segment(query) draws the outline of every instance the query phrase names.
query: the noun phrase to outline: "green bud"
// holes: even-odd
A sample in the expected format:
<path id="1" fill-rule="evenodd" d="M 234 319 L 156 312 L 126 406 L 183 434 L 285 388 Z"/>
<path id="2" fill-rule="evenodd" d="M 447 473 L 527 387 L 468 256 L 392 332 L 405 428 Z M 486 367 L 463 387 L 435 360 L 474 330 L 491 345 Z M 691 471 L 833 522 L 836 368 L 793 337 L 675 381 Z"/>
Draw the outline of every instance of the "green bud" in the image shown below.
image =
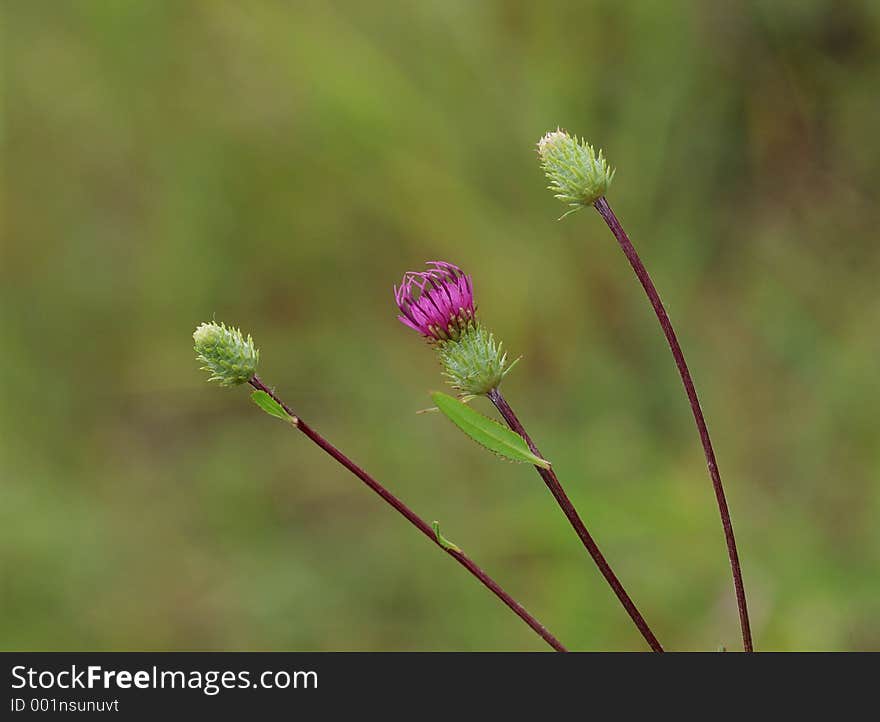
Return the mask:
<path id="1" fill-rule="evenodd" d="M 465 394 L 482 395 L 497 387 L 519 359 L 507 366 L 507 353 L 503 351 L 501 343 L 496 343 L 493 334 L 489 332 L 479 323 L 471 323 L 466 327 L 457 340 L 449 339 L 438 344 L 437 348 L 444 373 L 452 387 Z"/>
<path id="2" fill-rule="evenodd" d="M 201 324 L 195 331 L 193 335 L 197 360 L 203 363 L 202 369 L 211 373 L 210 381 L 217 381 L 223 386 L 236 386 L 247 382 L 255 375 L 260 353 L 255 347 L 250 334 L 245 340 L 239 329 L 211 322 Z"/>
<path id="3" fill-rule="evenodd" d="M 597 154 L 593 147 L 582 140 L 568 135 L 565 131 L 558 129 L 547 134 L 538 142 L 538 152 L 543 170 L 550 182 L 549 189 L 554 192 L 555 197 L 572 207 L 562 218 L 584 206 L 591 205 L 606 193 L 612 181 L 616 171 L 608 166 L 601 149 Z"/>

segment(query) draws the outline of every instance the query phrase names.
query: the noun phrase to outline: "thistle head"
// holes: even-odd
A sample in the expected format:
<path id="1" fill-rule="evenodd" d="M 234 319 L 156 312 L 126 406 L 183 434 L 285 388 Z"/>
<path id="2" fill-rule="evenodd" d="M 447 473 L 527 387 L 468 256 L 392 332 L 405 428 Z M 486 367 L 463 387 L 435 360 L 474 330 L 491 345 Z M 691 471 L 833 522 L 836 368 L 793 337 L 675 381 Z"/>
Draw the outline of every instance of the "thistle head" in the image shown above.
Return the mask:
<path id="1" fill-rule="evenodd" d="M 406 272 L 399 287 L 394 287 L 395 300 L 401 313 L 399 320 L 432 341 L 439 342 L 458 338 L 475 318 L 472 279 L 454 264 L 440 261 L 427 262 L 428 270 L 419 272 L 411 271 Z"/>
<path id="2" fill-rule="evenodd" d="M 451 386 L 463 394 L 482 395 L 496 388 L 519 359 L 507 364 L 507 354 L 501 342 L 496 342 L 494 335 L 477 321 L 468 325 L 456 339 L 449 339 L 438 344 L 437 351 L 446 377 Z"/>
<path id="3" fill-rule="evenodd" d="M 601 150 L 597 153 L 592 146 L 560 129 L 546 134 L 538 143 L 538 151 L 542 168 L 550 183 L 549 189 L 554 192 L 554 196 L 572 208 L 563 217 L 585 206 L 592 204 L 606 193 L 614 177 L 615 170 L 610 168 Z"/>
<path id="4" fill-rule="evenodd" d="M 247 382 L 255 375 L 260 353 L 255 347 L 250 335 L 245 339 L 239 329 L 212 322 L 199 325 L 193 335 L 197 360 L 204 364 L 201 368 L 211 373 L 209 381 L 217 381 L 223 386 L 236 386 Z"/>
<path id="5" fill-rule="evenodd" d="M 476 318 L 472 279 L 459 268 L 448 262 L 434 261 L 428 263 L 428 270 L 421 272 L 407 271 L 400 286 L 394 288 L 395 299 L 401 314 L 398 319 L 427 338 L 437 351 L 448 382 L 463 394 L 482 395 L 497 387 L 515 363 L 507 364 L 507 354 L 493 336 Z"/>

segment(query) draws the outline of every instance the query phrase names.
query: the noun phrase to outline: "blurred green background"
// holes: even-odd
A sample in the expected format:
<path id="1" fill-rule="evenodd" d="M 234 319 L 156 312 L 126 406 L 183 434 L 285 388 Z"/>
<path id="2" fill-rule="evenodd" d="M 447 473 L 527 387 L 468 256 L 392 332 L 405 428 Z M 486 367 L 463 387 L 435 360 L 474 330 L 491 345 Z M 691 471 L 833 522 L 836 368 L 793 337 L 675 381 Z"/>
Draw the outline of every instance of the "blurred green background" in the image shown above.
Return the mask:
<path id="1" fill-rule="evenodd" d="M 241 325 L 262 347 L 262 374 L 301 415 L 457 542 L 573 649 L 644 649 L 644 645 L 532 469 L 502 462 L 470 442 L 441 417 L 414 415 L 442 383 L 433 353 L 395 318 L 391 287 L 405 271 L 437 257 L 457 262 L 473 275 L 482 316 L 521 361 L 504 392 L 556 469 L 600 545 L 662 641 L 671 649 L 738 649 L 739 632 L 723 538 L 700 446 L 673 362 L 646 299 L 608 230 L 592 210 L 555 222 L 564 209 L 544 188 L 533 145 L 558 124 L 602 146 L 618 171 L 609 199 L 643 256 L 675 321 L 703 401 L 731 503 L 758 649 L 880 649 L 880 475 L 878 357 L 880 4 L 873 2 L 463 2 L 32 2 L 3 2 L 3 232 L 0 250 L 0 571 L 0 645 L 5 649 L 542 650 L 545 645 L 491 595 L 307 440 L 257 411 L 244 390 L 209 387 L 193 358 L 191 332 L 211 317 Z"/>

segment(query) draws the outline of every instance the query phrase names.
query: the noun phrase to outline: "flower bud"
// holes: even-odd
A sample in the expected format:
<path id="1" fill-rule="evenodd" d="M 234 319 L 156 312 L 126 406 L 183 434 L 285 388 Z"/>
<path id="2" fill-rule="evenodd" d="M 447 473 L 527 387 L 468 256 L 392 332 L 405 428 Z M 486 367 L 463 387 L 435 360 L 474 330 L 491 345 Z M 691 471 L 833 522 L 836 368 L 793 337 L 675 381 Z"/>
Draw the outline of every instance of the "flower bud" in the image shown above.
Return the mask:
<path id="1" fill-rule="evenodd" d="M 546 134 L 538 143 L 538 152 L 543 170 L 550 182 L 549 188 L 557 198 L 572 208 L 562 217 L 593 203 L 605 194 L 613 179 L 615 171 L 609 167 L 601 150 L 597 153 L 592 146 L 562 130 L 558 129 Z"/>
<path id="2" fill-rule="evenodd" d="M 223 386 L 236 386 L 247 382 L 255 375 L 260 353 L 255 347 L 250 334 L 245 340 L 239 329 L 211 322 L 201 324 L 195 331 L 193 335 L 197 360 L 203 363 L 202 369 L 211 373 L 209 381 L 217 381 Z"/>
<path id="3" fill-rule="evenodd" d="M 438 344 L 437 349 L 444 372 L 452 387 L 464 394 L 483 395 L 497 387 L 516 362 L 507 365 L 507 353 L 503 351 L 501 343 L 496 343 L 493 334 L 489 332 L 479 323 L 475 322 L 468 325 L 457 339 L 449 339 Z"/>

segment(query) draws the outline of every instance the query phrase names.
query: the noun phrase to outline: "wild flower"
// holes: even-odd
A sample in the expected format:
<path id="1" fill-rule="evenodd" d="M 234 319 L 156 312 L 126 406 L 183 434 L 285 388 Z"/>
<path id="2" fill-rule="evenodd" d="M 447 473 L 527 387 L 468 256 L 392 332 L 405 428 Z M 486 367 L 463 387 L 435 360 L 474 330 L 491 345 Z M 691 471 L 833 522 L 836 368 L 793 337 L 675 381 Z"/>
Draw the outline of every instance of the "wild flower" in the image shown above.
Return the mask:
<path id="1" fill-rule="evenodd" d="M 475 319 L 475 310 L 472 279 L 456 265 L 442 261 L 429 261 L 427 271 L 409 271 L 405 273 L 400 286 L 394 286 L 395 299 L 401 314 L 398 319 L 406 325 L 432 340 L 441 341 L 458 338 Z"/>
<path id="2" fill-rule="evenodd" d="M 472 278 L 454 264 L 443 261 L 429 261 L 425 271 L 406 271 L 400 285 L 394 287 L 395 301 L 402 314 L 397 318 L 405 325 L 422 334 L 435 348 L 449 383 L 464 395 L 484 395 L 497 387 L 516 362 L 508 364 L 506 350 L 476 317 Z"/>
<path id="3" fill-rule="evenodd" d="M 614 174 L 609 168 L 601 150 L 597 154 L 592 146 L 558 129 L 544 135 L 538 143 L 538 151 L 542 167 L 556 198 L 572 207 L 562 218 L 584 206 L 593 205 L 613 234 L 641 284 L 658 320 L 676 364 L 690 405 L 702 446 L 722 522 L 739 613 L 744 651 L 754 651 L 746 598 L 740 563 L 731 518 L 714 451 L 704 416 L 691 375 L 674 329 L 656 288 L 639 255 L 605 197 Z"/>

